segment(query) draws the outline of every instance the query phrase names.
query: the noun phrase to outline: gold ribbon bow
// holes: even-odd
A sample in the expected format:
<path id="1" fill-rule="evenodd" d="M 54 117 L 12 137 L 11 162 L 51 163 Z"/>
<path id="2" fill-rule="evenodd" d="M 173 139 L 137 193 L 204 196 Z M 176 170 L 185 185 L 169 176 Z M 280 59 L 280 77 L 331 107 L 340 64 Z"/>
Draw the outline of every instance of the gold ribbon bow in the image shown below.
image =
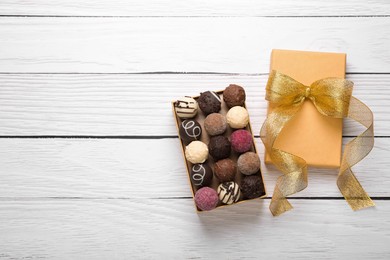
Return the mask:
<path id="1" fill-rule="evenodd" d="M 276 107 L 268 116 L 262 127 L 260 135 L 267 151 L 272 161 L 283 174 L 277 180 L 270 206 L 270 210 L 274 216 L 279 215 L 293 208 L 285 197 L 296 193 L 306 188 L 308 183 L 307 176 L 307 165 L 304 159 L 293 154 L 274 148 L 274 143 L 282 129 L 297 113 L 305 99 L 310 99 L 321 114 L 336 118 L 348 117 L 357 121 L 367 128 L 365 131 L 345 145 L 337 180 L 337 184 L 342 194 L 353 210 L 357 210 L 375 205 L 356 178 L 350 168 L 364 158 L 372 149 L 374 144 L 373 129 L 373 115 L 370 109 L 363 103 L 352 96 L 353 82 L 338 78 L 328 78 L 317 80 L 308 87 L 290 77 L 275 71 L 271 71 L 266 88 L 266 99 Z"/>

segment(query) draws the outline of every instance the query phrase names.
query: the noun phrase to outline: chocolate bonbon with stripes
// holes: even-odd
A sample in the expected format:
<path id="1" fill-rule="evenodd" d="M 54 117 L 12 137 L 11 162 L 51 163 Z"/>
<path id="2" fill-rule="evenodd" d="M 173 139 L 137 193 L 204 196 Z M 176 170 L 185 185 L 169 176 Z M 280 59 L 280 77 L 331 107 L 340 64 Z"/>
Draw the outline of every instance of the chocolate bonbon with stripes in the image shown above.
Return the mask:
<path id="1" fill-rule="evenodd" d="M 217 190 L 219 198 L 220 201 L 225 204 L 232 204 L 236 202 L 240 199 L 241 194 L 240 189 L 238 184 L 232 181 L 230 182 L 226 182 L 222 183 L 219 185 Z"/>
<path id="2" fill-rule="evenodd" d="M 192 118 L 196 116 L 198 111 L 198 104 L 196 100 L 190 97 L 183 97 L 174 102 L 174 104 L 175 110 L 178 117 L 184 119 Z"/>

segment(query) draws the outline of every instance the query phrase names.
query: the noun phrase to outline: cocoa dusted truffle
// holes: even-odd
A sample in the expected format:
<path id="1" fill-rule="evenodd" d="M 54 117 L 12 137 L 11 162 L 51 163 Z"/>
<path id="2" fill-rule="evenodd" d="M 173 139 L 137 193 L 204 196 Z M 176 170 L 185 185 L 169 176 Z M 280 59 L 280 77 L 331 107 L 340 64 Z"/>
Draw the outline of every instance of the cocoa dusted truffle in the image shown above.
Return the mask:
<path id="1" fill-rule="evenodd" d="M 207 133 L 211 136 L 219 135 L 223 134 L 226 130 L 227 128 L 227 124 L 225 116 L 221 114 L 217 113 L 213 113 L 209 115 L 208 115 L 204 121 L 204 126 Z"/>
<path id="2" fill-rule="evenodd" d="M 196 121 L 192 119 L 187 119 L 182 122 L 179 127 L 179 134 L 181 139 L 186 143 L 190 143 L 191 141 L 200 140 L 201 135 L 202 133 L 202 129 L 200 124 Z"/>
<path id="3" fill-rule="evenodd" d="M 201 93 L 199 98 L 198 101 L 199 106 L 202 111 L 205 115 L 208 115 L 212 113 L 216 113 L 220 111 L 221 109 L 221 99 L 218 94 L 212 91 L 207 91 L 202 93 Z"/>
<path id="4" fill-rule="evenodd" d="M 265 194 L 265 193 L 262 180 L 260 176 L 256 175 L 250 175 L 252 176 L 247 176 L 242 180 L 241 185 L 241 190 L 245 198 L 250 199 L 256 198 L 261 196 Z"/>
<path id="5" fill-rule="evenodd" d="M 213 136 L 215 137 L 211 137 L 208 147 L 209 151 L 209 154 L 215 159 L 213 160 L 218 160 L 226 158 L 230 156 L 231 150 L 231 144 L 228 138 L 224 136 Z"/>
<path id="6" fill-rule="evenodd" d="M 213 189 L 208 187 L 203 187 L 196 192 L 194 200 L 196 205 L 200 210 L 204 211 L 208 211 L 213 209 L 217 206 L 219 199 L 218 193 Z"/>
<path id="7" fill-rule="evenodd" d="M 208 157 L 208 148 L 206 144 L 200 141 L 193 141 L 188 145 L 186 146 L 185 151 L 185 156 L 187 160 L 194 164 L 198 163 L 202 163 L 206 161 Z"/>
<path id="8" fill-rule="evenodd" d="M 236 183 L 232 181 L 230 182 L 225 182 L 220 184 L 217 189 L 219 198 L 223 204 L 231 204 L 237 202 L 240 198 L 241 194 L 240 189 L 237 183 Z"/>
<path id="9" fill-rule="evenodd" d="M 251 149 L 253 140 L 252 135 L 249 131 L 245 130 L 237 130 L 232 133 L 230 138 L 231 140 L 231 146 L 233 150 L 239 153 L 243 153 L 248 151 Z"/>
<path id="10" fill-rule="evenodd" d="M 194 118 L 198 111 L 198 104 L 193 98 L 189 97 L 183 97 L 174 102 L 174 105 L 177 116 L 184 119 L 189 118 Z"/>
<path id="11" fill-rule="evenodd" d="M 214 172 L 216 177 L 222 182 L 224 182 L 233 181 L 235 177 L 237 170 L 236 163 L 230 159 L 228 157 L 227 159 L 223 159 L 218 161 L 214 164 Z"/>
<path id="12" fill-rule="evenodd" d="M 234 129 L 239 129 L 244 128 L 248 125 L 249 121 L 249 115 L 247 111 L 244 107 L 238 106 L 237 106 L 230 108 L 226 115 L 227 121 L 230 127 Z"/>
<path id="13" fill-rule="evenodd" d="M 194 164 L 191 169 L 190 175 L 190 179 L 193 185 L 197 187 L 209 186 L 211 184 L 213 176 L 213 172 L 211 168 L 206 164 Z"/>
<path id="14" fill-rule="evenodd" d="M 244 104 L 246 97 L 245 91 L 241 86 L 233 84 L 231 84 L 224 90 L 223 94 L 223 98 L 225 102 L 229 108 L 236 106 L 240 106 L 244 105 Z"/>
<path id="15" fill-rule="evenodd" d="M 245 175 L 250 175 L 254 174 L 258 172 L 260 168 L 260 161 L 259 157 L 256 153 L 252 152 L 247 152 L 239 156 L 237 163 L 238 168 L 241 173 Z"/>

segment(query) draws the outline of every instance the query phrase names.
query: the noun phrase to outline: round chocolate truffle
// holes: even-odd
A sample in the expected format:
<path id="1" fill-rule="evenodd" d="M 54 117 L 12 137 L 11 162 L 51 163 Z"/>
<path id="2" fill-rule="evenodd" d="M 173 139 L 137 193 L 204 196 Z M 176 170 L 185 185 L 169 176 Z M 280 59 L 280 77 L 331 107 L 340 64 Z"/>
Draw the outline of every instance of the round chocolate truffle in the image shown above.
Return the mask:
<path id="1" fill-rule="evenodd" d="M 245 91 L 241 86 L 233 84 L 231 84 L 224 90 L 223 94 L 223 98 L 225 102 L 229 108 L 236 106 L 240 106 L 244 105 L 244 104 L 246 97 Z"/>
<path id="2" fill-rule="evenodd" d="M 250 175 L 254 174 L 258 172 L 260 168 L 260 161 L 259 157 L 256 153 L 252 152 L 247 152 L 239 156 L 237 163 L 238 168 L 241 173 L 245 175 Z"/>
<path id="3" fill-rule="evenodd" d="M 203 187 L 196 192 L 194 200 L 196 205 L 200 210 L 204 211 L 208 211 L 213 209 L 217 206 L 218 202 L 218 196 L 217 192 L 213 189 L 208 187 Z"/>
<path id="4" fill-rule="evenodd" d="M 180 138 L 186 143 L 190 143 L 191 141 L 200 140 L 201 135 L 202 133 L 202 129 L 200 124 L 196 121 L 192 119 L 189 119 L 182 121 L 181 125 L 180 123 L 179 132 Z"/>
<path id="5" fill-rule="evenodd" d="M 198 111 L 198 104 L 193 98 L 189 97 L 183 97 L 174 102 L 174 105 L 177 116 L 184 119 L 189 118 L 194 118 Z"/>
<path id="6" fill-rule="evenodd" d="M 188 145 L 186 147 L 185 152 L 185 156 L 187 160 L 194 164 L 198 163 L 202 163 L 206 161 L 208 156 L 208 148 L 206 144 L 200 141 L 193 141 Z"/>
<path id="7" fill-rule="evenodd" d="M 237 130 L 232 133 L 230 138 L 231 140 L 231 146 L 233 150 L 239 153 L 243 153 L 248 151 L 251 149 L 253 140 L 252 136 L 250 132 L 246 130 Z"/>
<path id="8" fill-rule="evenodd" d="M 198 100 L 200 109 L 202 110 L 205 115 L 211 114 L 212 113 L 216 113 L 220 111 L 221 107 L 221 100 L 219 96 L 219 95 L 212 91 L 208 91 L 200 94 L 200 96 Z"/>
<path id="9" fill-rule="evenodd" d="M 190 175 L 190 179 L 193 185 L 197 187 L 209 186 L 212 183 L 213 173 L 212 169 L 206 164 L 194 164 L 191 169 Z"/>
<path id="10" fill-rule="evenodd" d="M 214 164 L 214 170 L 215 176 L 221 181 L 219 182 L 224 182 L 233 181 L 235 177 L 237 170 L 236 163 L 232 160 L 228 158 L 227 159 L 223 159 L 218 161 Z"/>
<path id="11" fill-rule="evenodd" d="M 239 129 L 244 128 L 248 125 L 249 121 L 249 115 L 247 111 L 244 107 L 238 106 L 237 106 L 230 108 L 226 115 L 227 121 L 230 127 L 234 129 Z"/>
<path id="12" fill-rule="evenodd" d="M 259 197 L 265 193 L 263 183 L 261 177 L 257 175 L 250 175 L 252 176 L 248 176 L 244 177 L 241 183 L 241 190 L 245 198 L 251 199 Z"/>
<path id="13" fill-rule="evenodd" d="M 218 160 L 226 158 L 230 156 L 231 150 L 231 144 L 228 138 L 224 136 L 215 136 L 210 138 L 210 141 L 208 146 L 210 155 L 215 159 L 213 160 Z"/>
<path id="14" fill-rule="evenodd" d="M 241 194 L 240 189 L 237 183 L 236 183 L 232 181 L 231 182 L 227 182 L 221 183 L 218 187 L 218 196 L 222 203 L 227 204 L 231 204 L 238 201 L 240 198 Z"/>
<path id="15" fill-rule="evenodd" d="M 211 136 L 220 135 L 224 133 L 226 131 L 227 125 L 226 119 L 224 115 L 217 113 L 213 113 L 209 115 L 208 115 L 204 121 L 204 126 L 207 133 Z"/>

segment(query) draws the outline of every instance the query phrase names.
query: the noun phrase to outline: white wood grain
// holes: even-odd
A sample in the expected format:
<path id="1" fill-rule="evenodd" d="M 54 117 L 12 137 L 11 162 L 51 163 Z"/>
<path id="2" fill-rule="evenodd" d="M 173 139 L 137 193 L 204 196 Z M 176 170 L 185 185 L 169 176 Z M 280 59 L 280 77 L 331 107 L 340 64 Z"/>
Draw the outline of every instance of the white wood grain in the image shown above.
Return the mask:
<path id="1" fill-rule="evenodd" d="M 267 103 L 264 99 L 264 91 L 268 75 L 232 75 L 115 75 L 49 75 L 2 74 L 0 78 L 0 135 L 146 135 L 150 136 L 167 135 L 173 136 L 177 135 L 170 104 L 172 100 L 185 95 L 197 95 L 200 91 L 211 90 L 222 90 L 231 83 L 239 84 L 245 87 L 247 94 L 247 104 L 255 134 L 258 135 L 260 127 L 265 119 Z M 375 116 L 375 135 L 380 136 L 390 136 L 390 121 L 389 108 L 390 90 L 388 83 L 390 79 L 390 75 L 347 75 L 347 78 L 355 82 L 354 95 L 371 107 Z M 354 122 L 346 121 L 344 129 L 344 135 L 353 135 L 359 133 L 360 125 Z"/>
<path id="2" fill-rule="evenodd" d="M 292 16 L 337 16 L 344 15 L 348 16 L 353 15 L 390 15 L 390 6 L 388 1 L 384 0 L 359 1 L 353 0 L 336 1 L 338 0 L 322 1 L 301 0 L 295 1 L 282 0 L 276 1 L 265 1 L 243 0 L 239 1 L 227 0 L 216 0 L 200 1 L 190 0 L 185 2 L 177 0 L 172 1 L 162 0 L 91 0 L 78 1 L 76 0 L 35 0 L 28 3 L 22 0 L 2 0 L 0 3 L 0 15 L 41 15 L 45 16 L 49 15 L 78 16 L 186 16 Z"/>
<path id="3" fill-rule="evenodd" d="M 390 72 L 390 19 L 386 17 L 338 17 L 312 18 L 236 17 L 212 18 L 199 17 L 195 18 L 182 17 L 174 18 L 65 18 L 7 17 L 0 19 L 0 72 L 95 72 L 111 72 L 115 73 L 168 71 L 185 72 L 224 72 L 247 73 L 267 73 L 269 69 L 269 57 L 271 50 L 275 48 L 341 52 L 348 53 L 347 72 Z"/>
<path id="4" fill-rule="evenodd" d="M 6 259 L 158 259 L 314 259 L 388 259 L 390 255 L 389 241 L 390 219 L 390 201 L 379 201 L 377 207 L 356 212 L 346 208 L 343 201 L 295 200 L 296 209 L 279 217 L 272 217 L 268 209 L 268 201 L 259 200 L 199 215 L 195 213 L 190 199 L 178 200 L 160 200 L 139 199 L 135 200 L 81 200 L 1 201 L 0 208 L 0 257 Z"/>
<path id="5" fill-rule="evenodd" d="M 68 197 L 101 198 L 169 198 L 188 197 L 192 196 L 178 139 L 137 140 L 85 139 L 0 139 L 0 163 L 1 167 L 0 176 L 0 198 Z M 390 138 L 376 138 L 375 147 L 366 159 L 354 167 L 356 175 L 365 189 L 371 196 L 380 197 L 390 196 L 390 175 L 385 173 L 390 167 L 388 158 L 390 143 Z M 311 168 L 309 178 L 309 185 L 307 189 L 294 196 L 300 197 L 342 197 L 336 185 L 337 170 Z M 265 167 L 263 163 L 262 167 L 268 195 L 271 197 L 276 179 L 281 173 L 271 166 Z M 256 142 L 261 159 L 264 159 L 264 148 L 257 137 Z M 346 138 L 344 143 L 351 138 Z"/>

